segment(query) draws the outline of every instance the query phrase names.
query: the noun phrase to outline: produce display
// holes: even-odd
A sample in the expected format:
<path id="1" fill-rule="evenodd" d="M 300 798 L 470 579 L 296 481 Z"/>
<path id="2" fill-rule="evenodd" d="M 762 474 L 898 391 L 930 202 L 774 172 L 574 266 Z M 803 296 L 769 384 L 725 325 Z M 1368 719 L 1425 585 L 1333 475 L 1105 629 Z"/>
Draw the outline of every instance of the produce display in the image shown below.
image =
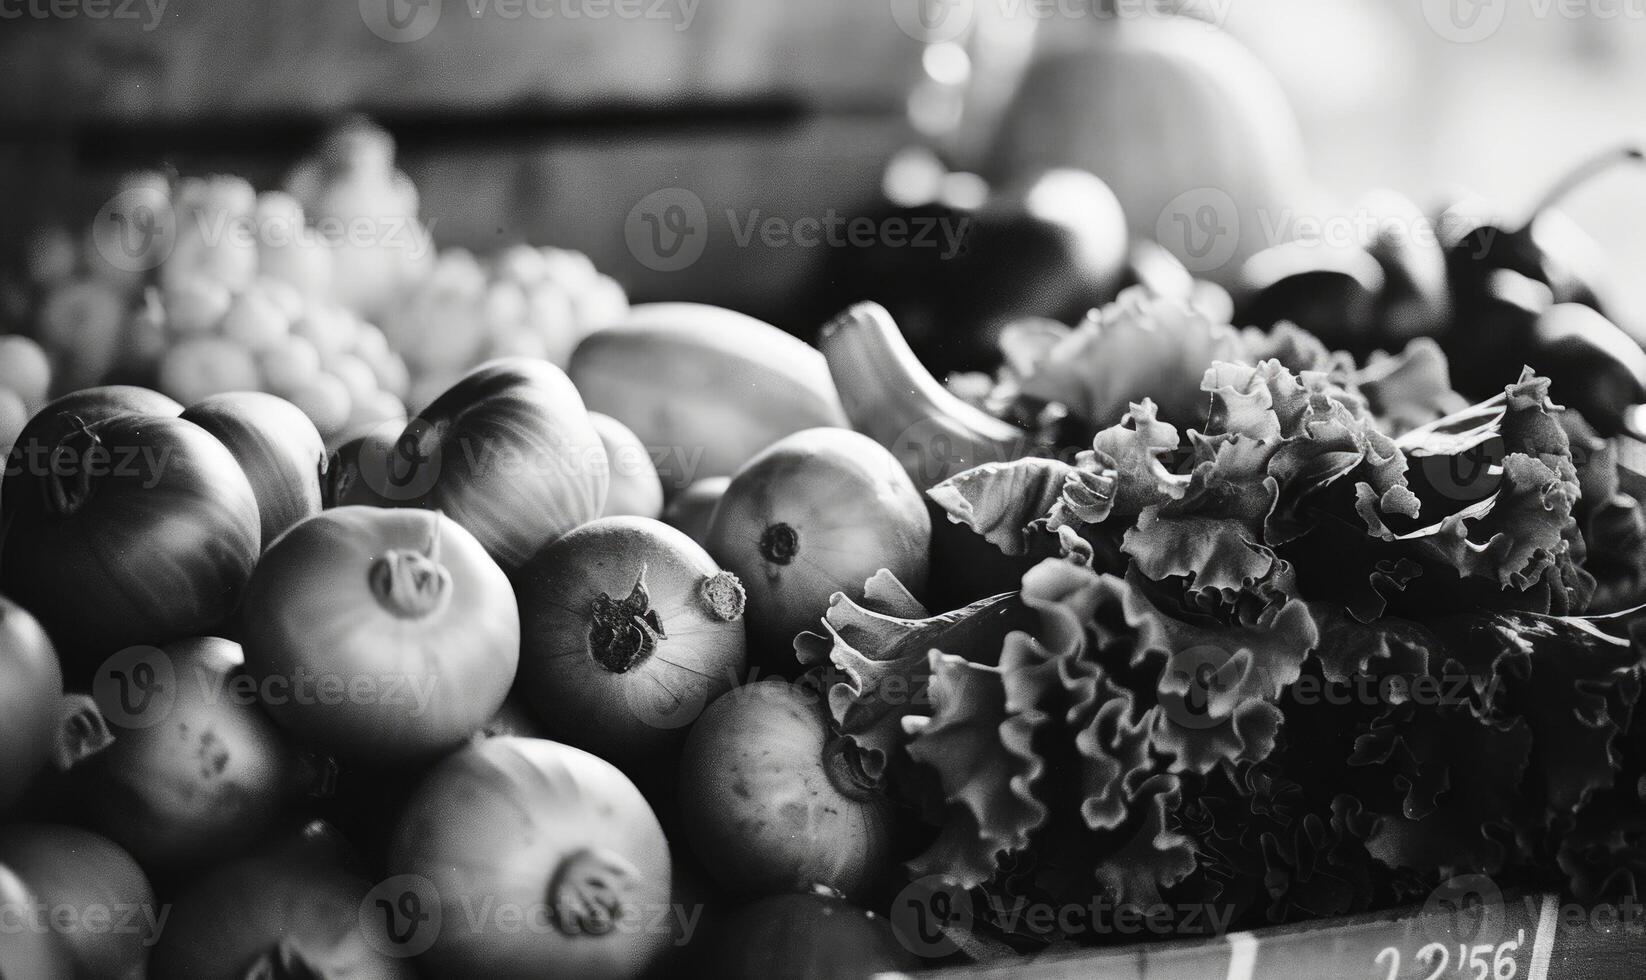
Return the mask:
<path id="1" fill-rule="evenodd" d="M 811 977 L 830 980 L 980 964 L 1011 972 L 1023 958 L 1148 939 L 1193 938 L 1421 905 L 1462 877 L 1591 903 L 1634 898 L 1646 860 L 1646 725 L 1636 713 L 1646 670 L 1646 479 L 1623 454 L 1642 445 L 1646 350 L 1549 205 L 1516 223 L 1473 201 L 1427 213 L 1392 191 L 1367 196 L 1381 228 L 1350 248 L 1299 239 L 1240 253 L 1220 285 L 1144 234 L 1135 208 L 1198 167 L 1108 185 L 1109 148 L 1079 141 L 1031 154 L 1045 120 L 1025 110 L 999 152 L 1000 192 L 953 173 L 889 210 L 976 220 L 966 260 L 940 274 L 871 249 L 842 256 L 814 297 L 830 314 L 791 333 L 735 310 L 696 303 L 639 303 L 577 253 L 519 245 L 486 257 L 434 249 L 384 132 L 353 121 L 264 194 L 237 178 L 129 177 L 114 208 L 126 221 L 175 220 L 138 258 L 100 238 L 41 237 L 31 255 L 37 338 L 0 337 L 0 433 L 11 447 L 0 497 L 0 926 L 52 905 L 139 910 L 130 929 L 0 928 L 3 980 Z M 1156 77 L 1164 100 L 1231 128 L 1219 85 L 1246 70 L 1238 58 L 1198 68 L 1175 28 L 1114 40 L 1128 75 Z M 240 241 L 208 234 L 209 216 L 306 228 L 366 216 L 402 223 L 410 242 Z M 1025 93 L 1111 84 L 1070 53 L 1036 68 Z M 1290 152 L 1283 133 L 1250 173 L 1253 200 L 1287 194 Z M 1142 935 L 1104 929 L 1106 915 L 1200 910 Z M 1550 196 L 1641 154 L 1615 150 L 1577 168 Z M 1437 231 L 1426 245 L 1394 236 L 1395 223 Z"/>

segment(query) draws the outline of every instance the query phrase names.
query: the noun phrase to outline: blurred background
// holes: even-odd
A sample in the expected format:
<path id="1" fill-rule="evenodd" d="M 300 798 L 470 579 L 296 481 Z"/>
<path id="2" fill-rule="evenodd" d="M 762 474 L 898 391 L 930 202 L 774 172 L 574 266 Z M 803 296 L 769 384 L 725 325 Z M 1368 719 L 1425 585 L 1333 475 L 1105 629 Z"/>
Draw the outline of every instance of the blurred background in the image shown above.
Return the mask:
<path id="1" fill-rule="evenodd" d="M 1484 196 L 1514 218 L 1581 158 L 1646 132 L 1646 3 L 1627 0 L 849 0 L 827 3 L 719 0 L 0 0 L 0 201 L 7 227 L 0 264 L 18 270 L 39 259 L 39 228 L 86 228 L 131 170 L 244 175 L 258 190 L 289 186 L 295 166 L 341 166 L 316 149 L 339 120 L 363 112 L 393 138 L 383 151 L 416 191 L 409 201 L 438 247 L 487 255 L 518 242 L 580 251 L 636 301 L 680 298 L 733 306 L 806 336 L 840 302 L 838 252 L 792 235 L 802 221 L 877 214 L 891 201 L 972 206 L 1062 164 L 1093 170 L 1115 190 L 1134 236 L 1158 238 L 1197 275 L 1229 285 L 1245 256 L 1294 234 L 1303 219 L 1340 217 L 1369 189 L 1394 188 L 1433 213 L 1468 192 Z M 1614 316 L 1646 323 L 1646 173 L 1625 166 L 1602 174 L 1567 197 L 1562 207 L 1608 253 L 1619 280 Z M 35 316 L 26 302 L 10 304 L 12 319 Z M 370 302 L 355 305 L 370 319 L 387 315 Z M 783 235 L 755 234 L 773 216 Z"/>

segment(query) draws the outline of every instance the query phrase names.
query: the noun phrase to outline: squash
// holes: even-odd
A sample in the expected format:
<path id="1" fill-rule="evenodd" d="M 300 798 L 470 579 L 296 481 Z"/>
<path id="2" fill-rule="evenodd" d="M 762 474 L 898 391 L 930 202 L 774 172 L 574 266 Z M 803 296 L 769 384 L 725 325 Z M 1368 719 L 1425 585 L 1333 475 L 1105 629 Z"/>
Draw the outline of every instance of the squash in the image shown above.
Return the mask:
<path id="1" fill-rule="evenodd" d="M 708 551 L 722 566 L 738 576 L 746 590 L 754 662 L 771 671 L 792 675 L 798 665 L 792 650 L 793 637 L 817 623 L 837 591 L 861 600 L 865 581 L 881 569 L 889 570 L 918 595 L 923 591 L 928 577 L 931 523 L 924 501 L 897 458 L 868 436 L 845 429 L 819 428 L 797 433 L 778 441 L 747 463 L 733 478 L 711 520 Z"/>
<path id="2" fill-rule="evenodd" d="M 1027 72 L 995 140 L 984 170 L 992 182 L 1004 184 L 1055 166 L 1079 167 L 1102 177 L 1120 199 L 1134 237 L 1159 239 L 1195 273 L 1228 285 L 1244 260 L 1269 245 L 1305 182 L 1304 152 L 1298 122 L 1279 84 L 1263 64 L 1230 35 L 1199 19 L 1168 17 L 1099 18 L 1090 30 L 1058 31 Z"/>
<path id="3" fill-rule="evenodd" d="M 847 424 L 827 366 L 818 350 L 763 321 L 726 309 L 701 304 L 667 303 L 636 305 L 622 322 L 587 336 L 574 352 L 567 370 L 590 410 L 612 416 L 631 429 L 644 445 L 665 454 L 658 466 L 668 496 L 673 496 L 695 480 L 734 473 L 748 459 L 779 438 L 810 427 Z"/>

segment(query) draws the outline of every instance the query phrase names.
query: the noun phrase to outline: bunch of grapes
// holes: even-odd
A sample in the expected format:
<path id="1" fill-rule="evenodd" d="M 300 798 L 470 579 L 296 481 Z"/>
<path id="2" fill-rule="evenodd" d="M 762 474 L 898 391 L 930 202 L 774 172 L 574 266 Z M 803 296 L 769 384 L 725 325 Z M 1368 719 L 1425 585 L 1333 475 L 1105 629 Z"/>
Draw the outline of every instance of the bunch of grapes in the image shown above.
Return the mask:
<path id="1" fill-rule="evenodd" d="M 286 189 L 306 214 L 313 228 L 330 246 L 333 272 L 324 286 L 339 303 L 367 318 L 378 322 L 406 288 L 425 275 L 434 259 L 431 231 L 419 220 L 419 193 L 409 177 L 395 167 L 395 145 L 390 133 L 368 120 L 356 117 L 339 125 L 324 138 L 314 154 L 300 161 L 287 176 Z"/>
<path id="2" fill-rule="evenodd" d="M 334 248 L 323 236 L 313 234 L 296 199 L 284 192 L 257 193 L 247 181 L 230 175 L 180 179 L 174 184 L 158 174 L 128 175 L 81 241 L 59 229 L 40 234 L 31 250 L 29 274 L 40 294 L 34 332 L 54 360 L 61 391 L 114 381 L 150 384 L 186 404 L 226 390 L 262 390 L 287 398 L 305 410 L 328 440 L 338 442 L 380 423 L 402 417 L 409 374 L 380 331 L 334 299 Z"/>
<path id="3" fill-rule="evenodd" d="M 621 318 L 629 308 L 625 292 L 615 280 L 598 272 L 587 256 L 572 250 L 515 245 L 484 261 L 462 249 L 443 250 L 427 275 L 380 319 L 391 345 L 404 357 L 413 379 L 408 400 L 414 409 L 426 404 L 475 364 L 498 356 L 540 356 L 564 368 L 578 342 L 589 333 Z"/>

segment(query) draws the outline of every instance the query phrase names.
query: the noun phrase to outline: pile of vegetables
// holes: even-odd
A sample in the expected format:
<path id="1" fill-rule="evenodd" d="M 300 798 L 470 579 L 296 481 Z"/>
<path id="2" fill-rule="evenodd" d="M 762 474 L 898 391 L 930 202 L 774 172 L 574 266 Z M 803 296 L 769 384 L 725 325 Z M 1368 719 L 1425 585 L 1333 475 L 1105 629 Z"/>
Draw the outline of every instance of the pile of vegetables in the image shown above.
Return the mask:
<path id="1" fill-rule="evenodd" d="M 368 251 L 333 257 L 385 332 L 319 310 L 340 298 L 269 276 L 271 257 L 183 247 L 118 288 L 74 257 L 75 324 L 107 328 L 96 290 L 141 294 L 162 343 L 146 361 L 168 392 L 60 374 L 33 345 L 0 346 L 0 408 L 16 414 L 0 512 L 0 915 L 52 903 L 147 910 L 141 929 L 106 935 L 37 927 L 0 942 L 0 975 L 94 980 L 718 975 L 849 977 L 1103 941 L 1097 922 L 1021 909 L 1215 908 L 1175 934 L 1272 925 L 1411 904 L 1462 873 L 1594 901 L 1638 893 L 1646 858 L 1646 748 L 1637 719 L 1646 603 L 1646 511 L 1619 474 L 1613 416 L 1560 404 L 1608 342 L 1571 284 L 1520 311 L 1543 326 L 1490 358 L 1515 360 L 1489 390 L 1454 391 L 1454 357 L 1429 327 L 1345 352 L 1292 322 L 1239 328 L 1231 295 L 1195 279 L 1160 247 L 1125 240 L 1117 207 L 1096 177 L 1061 172 L 978 211 L 1044 227 L 1047 195 L 1074 194 L 1102 214 L 1100 257 L 1068 304 L 1091 308 L 1080 322 L 996 316 L 966 337 L 955 366 L 991 368 L 935 379 L 883 305 L 857 302 L 822 328 L 816 348 L 750 316 L 695 303 L 634 306 L 570 254 L 521 247 L 486 262 L 448 254 L 403 308 L 392 294 L 411 257 Z M 259 198 L 231 179 L 132 189 L 337 216 L 356 206 L 416 218 L 415 195 L 372 130 L 346 130 L 293 176 L 293 197 Z M 319 417 L 304 388 L 273 383 L 312 331 L 334 347 L 303 380 L 371 375 L 395 410 Z M 1519 244 L 1447 270 L 1458 309 L 1490 308 L 1477 287 L 1510 273 L 1539 283 Z M 973 899 L 940 950 L 896 915 L 936 887 Z M 164 385 L 179 350 L 234 345 L 257 372 Z M 1638 345 L 1607 361 L 1608 398 L 1646 402 L 1629 377 Z"/>
<path id="2" fill-rule="evenodd" d="M 906 867 L 988 895 L 973 908 L 998 912 L 1033 902 L 1084 908 L 1094 895 L 1145 909 L 1163 900 L 1225 908 L 1250 927 L 1419 901 L 1447 877 L 1478 872 L 1523 887 L 1565 889 L 1587 900 L 1634 891 L 1641 774 L 1631 726 L 1643 671 L 1638 636 L 1643 518 L 1582 419 L 1551 402 L 1548 382 L 1527 369 L 1494 397 L 1454 412 L 1442 354 L 1424 342 L 1360 370 L 1295 329 L 1265 336 L 1235 331 L 1179 307 L 1133 293 L 1062 339 L 1018 384 L 1019 395 L 1053 396 L 1085 419 L 1103 418 L 1125 386 L 1092 367 L 1121 364 L 1157 386 L 1071 460 L 1040 457 L 980 465 L 929 491 L 942 512 L 1010 556 L 1034 561 L 1017 590 L 932 618 L 884 573 L 862 603 L 835 597 L 821 630 L 796 642 L 803 660 L 825 674 L 831 720 L 864 782 L 920 814 L 933 836 Z M 1018 949 L 1072 939 L 1010 915 L 992 923 Z M 1210 362 L 1194 387 L 1182 383 L 1199 358 Z"/>

